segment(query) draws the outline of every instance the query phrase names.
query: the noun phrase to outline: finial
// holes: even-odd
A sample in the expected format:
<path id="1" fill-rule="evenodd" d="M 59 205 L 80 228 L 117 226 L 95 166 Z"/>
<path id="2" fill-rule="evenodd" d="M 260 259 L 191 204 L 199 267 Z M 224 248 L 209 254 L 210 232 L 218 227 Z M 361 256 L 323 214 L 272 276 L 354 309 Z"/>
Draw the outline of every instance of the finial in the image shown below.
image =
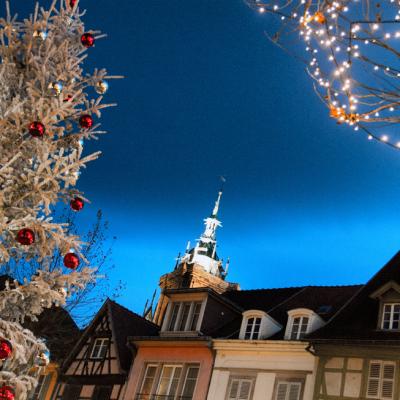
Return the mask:
<path id="1" fill-rule="evenodd" d="M 229 256 L 225 265 L 224 272 L 225 277 L 228 273 L 228 271 L 230 263 L 230 259 Z"/>
<path id="2" fill-rule="evenodd" d="M 218 194 L 218 198 L 217 199 L 212 213 L 212 217 L 217 217 L 218 212 L 221 198 L 223 192 L 223 188 L 226 181 L 225 177 L 224 176 L 220 176 L 221 184 Z"/>
<path id="3" fill-rule="evenodd" d="M 178 255 L 175 260 L 176 260 L 176 263 L 174 269 L 175 271 L 179 265 L 179 264 L 181 260 L 181 254 L 179 251 Z"/>

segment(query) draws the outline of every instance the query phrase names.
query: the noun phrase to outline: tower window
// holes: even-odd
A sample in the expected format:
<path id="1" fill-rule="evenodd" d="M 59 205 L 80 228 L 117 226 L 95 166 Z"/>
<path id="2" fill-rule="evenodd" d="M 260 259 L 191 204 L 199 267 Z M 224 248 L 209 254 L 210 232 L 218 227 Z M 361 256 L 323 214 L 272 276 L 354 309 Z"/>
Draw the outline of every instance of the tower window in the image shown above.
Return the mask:
<path id="1" fill-rule="evenodd" d="M 383 308 L 382 329 L 389 330 L 395 330 L 400 329 L 400 303 L 388 303 L 390 304 L 385 304 L 384 303 Z"/>
<path id="2" fill-rule="evenodd" d="M 200 302 L 173 302 L 171 305 L 171 311 L 169 319 L 166 324 L 164 330 L 171 331 L 196 331 L 199 321 L 203 302 L 199 301 Z"/>

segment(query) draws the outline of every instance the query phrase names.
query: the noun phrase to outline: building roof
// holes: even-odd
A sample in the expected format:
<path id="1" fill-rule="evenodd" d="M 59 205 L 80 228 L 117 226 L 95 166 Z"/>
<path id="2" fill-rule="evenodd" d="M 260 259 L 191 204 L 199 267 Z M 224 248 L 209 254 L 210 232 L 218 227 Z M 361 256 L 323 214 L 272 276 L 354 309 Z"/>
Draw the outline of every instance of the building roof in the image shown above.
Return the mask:
<path id="1" fill-rule="evenodd" d="M 52 361 L 60 362 L 64 359 L 80 334 L 80 330 L 67 310 L 61 307 L 54 306 L 44 310 L 38 317 L 38 321 L 33 322 L 29 320 L 25 320 L 23 326 L 33 332 L 36 337 L 44 339 L 50 352 L 50 357 Z M 11 282 L 15 279 L 8 275 L 0 275 L 0 290 L 4 290 L 7 281 Z"/>
<path id="2" fill-rule="evenodd" d="M 318 314 L 324 321 L 328 321 L 363 285 L 350 285 L 348 286 L 309 286 L 269 289 L 247 290 L 234 291 L 226 292 L 223 296 L 239 306 L 243 311 L 250 310 L 260 310 L 265 312 L 284 327 L 288 319 L 288 311 L 299 308 L 306 308 L 311 310 Z M 242 315 L 222 326 L 212 333 L 212 337 L 224 337 L 237 338 L 240 330 Z M 284 328 L 275 335 L 268 339 L 282 339 L 284 335 Z"/>
<path id="3" fill-rule="evenodd" d="M 108 305 L 114 330 L 115 339 L 121 367 L 123 370 L 128 371 L 132 360 L 132 353 L 127 347 L 127 340 L 129 336 L 152 336 L 158 334 L 159 327 L 151 322 L 117 303 L 111 300 L 108 300 Z"/>
<path id="4" fill-rule="evenodd" d="M 87 340 L 94 332 L 106 312 L 110 321 L 112 333 L 116 344 L 117 354 L 121 370 L 128 373 L 132 360 L 132 354 L 127 345 L 127 338 L 130 336 L 152 336 L 157 334 L 159 330 L 158 326 L 112 300 L 107 299 L 91 322 L 85 330 L 65 361 L 62 369 L 66 371 L 71 363 Z"/>
<path id="5" fill-rule="evenodd" d="M 308 336 L 313 341 L 396 341 L 400 342 L 400 331 L 385 331 L 377 329 L 379 309 L 379 300 L 371 297 L 374 292 L 386 284 L 391 281 L 400 284 L 400 252 L 399 252 L 362 287 L 358 291 L 336 315 L 332 318 L 330 322 L 320 329 Z"/>

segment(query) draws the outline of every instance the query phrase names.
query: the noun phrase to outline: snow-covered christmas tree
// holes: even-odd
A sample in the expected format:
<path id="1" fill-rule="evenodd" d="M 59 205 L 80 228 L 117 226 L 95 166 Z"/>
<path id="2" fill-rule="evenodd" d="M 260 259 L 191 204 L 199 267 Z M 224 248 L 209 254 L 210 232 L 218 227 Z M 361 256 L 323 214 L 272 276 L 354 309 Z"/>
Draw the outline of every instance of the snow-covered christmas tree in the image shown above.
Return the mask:
<path id="1" fill-rule="evenodd" d="M 40 367 L 46 364 L 48 358 L 45 343 L 22 327 L 25 320 L 35 320 L 45 308 L 63 305 L 70 294 L 85 287 L 87 283 L 95 279 L 95 269 L 88 267 L 76 271 L 78 264 L 86 262 L 80 253 L 81 242 L 78 237 L 69 235 L 65 224 L 53 222 L 52 214 L 59 201 L 68 202 L 74 211 L 81 211 L 86 200 L 75 187 L 81 169 L 88 162 L 98 158 L 99 152 L 83 156 L 83 141 L 89 139 L 95 139 L 100 133 L 96 119 L 100 117 L 101 110 L 112 104 L 102 104 L 103 95 L 109 86 L 106 80 L 117 77 L 108 76 L 103 68 L 88 74 L 83 71 L 82 65 L 88 51 L 102 35 L 96 31 L 86 31 L 81 20 L 82 14 L 77 0 L 55 0 L 47 11 L 37 5 L 32 15 L 27 19 L 20 21 L 13 17 L 8 2 L 6 6 L 6 17 L 0 20 L 0 248 L 0 265 L 11 258 L 18 261 L 36 257 L 42 265 L 29 282 L 9 282 L 5 290 L 0 293 L 0 399 L 11 399 L 26 400 L 28 393 L 36 386 Z M 57 248 L 64 254 L 64 265 L 52 272 L 46 270 L 46 266 Z"/>

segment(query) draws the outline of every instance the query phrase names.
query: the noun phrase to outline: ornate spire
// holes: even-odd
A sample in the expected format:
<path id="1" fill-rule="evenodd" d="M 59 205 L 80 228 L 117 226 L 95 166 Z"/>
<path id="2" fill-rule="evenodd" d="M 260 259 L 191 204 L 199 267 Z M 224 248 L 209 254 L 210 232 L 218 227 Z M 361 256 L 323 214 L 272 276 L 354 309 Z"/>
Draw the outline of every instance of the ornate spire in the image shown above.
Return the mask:
<path id="1" fill-rule="evenodd" d="M 223 271 L 221 271 L 221 264 L 217 255 L 217 247 L 216 232 L 217 228 L 222 226 L 221 222 L 219 221 L 217 217 L 220 205 L 222 194 L 222 190 L 220 190 L 212 212 L 211 216 L 204 220 L 205 227 L 204 231 L 198 240 L 194 249 L 188 253 L 187 253 L 190 263 L 195 263 L 202 266 L 206 271 L 214 275 L 219 276 L 223 276 Z"/>

